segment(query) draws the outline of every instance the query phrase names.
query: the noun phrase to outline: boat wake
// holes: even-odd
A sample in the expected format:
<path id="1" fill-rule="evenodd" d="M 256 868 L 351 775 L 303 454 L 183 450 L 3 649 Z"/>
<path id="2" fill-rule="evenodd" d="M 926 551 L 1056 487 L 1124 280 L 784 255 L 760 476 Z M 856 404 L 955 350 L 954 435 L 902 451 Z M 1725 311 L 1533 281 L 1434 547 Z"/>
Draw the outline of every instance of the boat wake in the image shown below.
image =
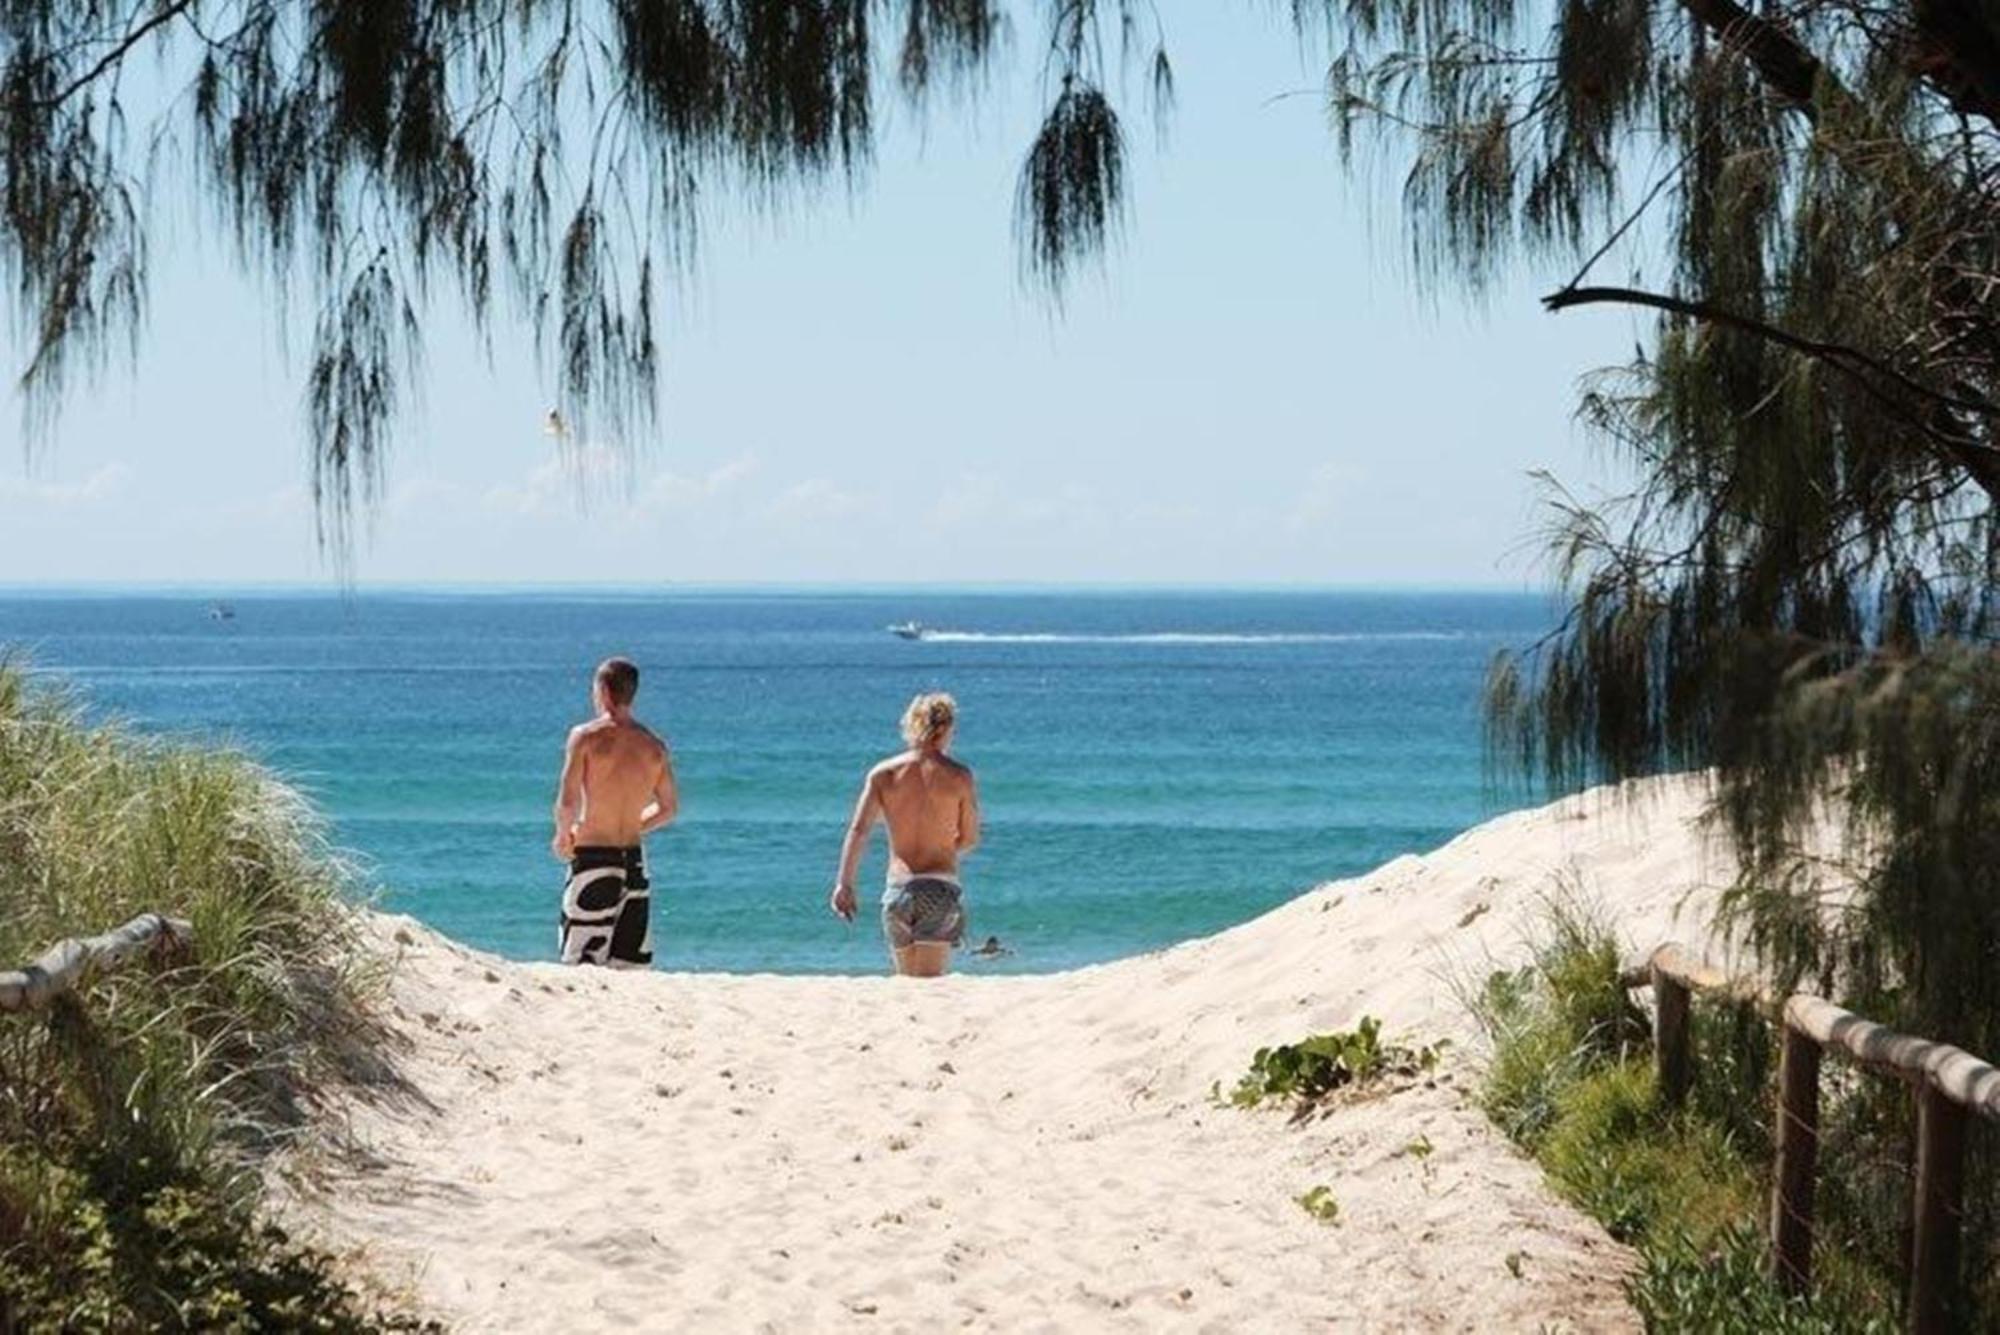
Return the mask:
<path id="1" fill-rule="evenodd" d="M 1146 644 L 1231 645 L 1334 644 L 1415 641 L 1447 641 L 1465 638 L 1463 632 L 1424 631 L 1321 633 L 1290 632 L 1254 633 L 1169 632 L 1122 634 L 960 631 L 924 629 L 920 637 L 927 643 L 1070 644 Z"/>

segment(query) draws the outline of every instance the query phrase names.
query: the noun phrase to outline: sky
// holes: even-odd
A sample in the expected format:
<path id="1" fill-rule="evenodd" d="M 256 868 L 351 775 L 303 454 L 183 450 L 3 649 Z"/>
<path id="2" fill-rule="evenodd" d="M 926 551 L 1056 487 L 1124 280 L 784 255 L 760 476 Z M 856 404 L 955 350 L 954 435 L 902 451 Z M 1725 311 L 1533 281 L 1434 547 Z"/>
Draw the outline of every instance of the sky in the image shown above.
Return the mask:
<path id="1" fill-rule="evenodd" d="M 1268 7 L 1162 0 L 1179 99 L 1164 143 L 1155 142 L 1136 75 L 1128 97 L 1131 220 L 1102 274 L 1085 278 L 1058 315 L 1021 284 L 1011 228 L 1015 174 L 1043 102 L 1027 32 L 975 108 L 918 118 L 887 96 L 876 164 L 860 192 L 836 190 L 771 217 L 719 202 L 706 218 L 694 274 L 665 294 L 660 415 L 629 460 L 582 441 L 582 480 L 543 428 L 552 385 L 523 326 L 497 324 L 490 358 L 448 304 L 430 318 L 423 403 L 405 419 L 380 503 L 360 527 L 351 574 L 360 585 L 597 583 L 1190 584 L 1528 587 L 1542 583 L 1540 468 L 1587 494 L 1618 479 L 1572 419 L 1580 377 L 1630 354 L 1638 328 L 1619 312 L 1542 313 L 1535 299 L 1568 274 L 1521 271 L 1475 306 L 1451 289 L 1425 294 L 1411 278 L 1394 152 L 1345 171 L 1325 120 L 1317 63 Z M 303 341 L 284 347 L 270 297 L 197 228 L 163 215 L 155 232 L 149 321 L 140 361 L 71 396 L 50 442 L 30 450 L 16 402 L 0 406 L 0 583 L 336 583 L 341 576 L 315 543 L 302 421 Z M 18 369 L 24 348 L 0 332 L 0 361 Z"/>

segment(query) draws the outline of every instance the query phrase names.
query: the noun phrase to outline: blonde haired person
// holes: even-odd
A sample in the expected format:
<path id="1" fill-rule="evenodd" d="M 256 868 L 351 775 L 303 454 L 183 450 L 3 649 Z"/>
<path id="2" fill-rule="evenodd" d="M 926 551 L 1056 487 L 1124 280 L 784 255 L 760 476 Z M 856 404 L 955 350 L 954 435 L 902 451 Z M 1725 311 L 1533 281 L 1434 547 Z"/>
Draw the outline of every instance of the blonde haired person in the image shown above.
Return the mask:
<path id="1" fill-rule="evenodd" d="M 837 879 L 829 902 L 834 913 L 849 922 L 857 915 L 857 898 L 854 882 L 869 835 L 878 819 L 887 822 L 891 855 L 881 920 L 898 974 L 931 978 L 948 972 L 952 951 L 964 937 L 966 917 L 958 871 L 959 856 L 977 845 L 980 831 L 980 813 L 972 770 L 946 753 L 957 724 L 957 703 L 946 693 L 925 693 L 913 698 L 904 714 L 901 728 L 910 748 L 875 765 L 867 775 L 843 844 Z"/>

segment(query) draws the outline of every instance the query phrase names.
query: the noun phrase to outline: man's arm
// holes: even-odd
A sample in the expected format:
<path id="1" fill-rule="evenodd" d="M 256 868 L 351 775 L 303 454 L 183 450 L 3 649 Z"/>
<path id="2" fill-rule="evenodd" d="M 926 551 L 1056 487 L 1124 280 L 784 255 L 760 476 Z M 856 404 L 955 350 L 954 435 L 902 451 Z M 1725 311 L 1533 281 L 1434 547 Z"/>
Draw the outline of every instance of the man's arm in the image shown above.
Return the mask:
<path id="1" fill-rule="evenodd" d="M 849 922 L 855 918 L 857 905 L 854 882 L 868 837 L 882 812 L 877 784 L 878 774 L 872 770 L 866 778 L 843 842 L 840 864 L 836 883 L 830 902 L 833 912 Z"/>
<path id="2" fill-rule="evenodd" d="M 580 729 L 572 729 L 566 741 L 564 758 L 553 815 L 555 827 L 551 848 L 557 858 L 568 861 L 574 849 L 576 827 L 582 808 L 584 797 L 583 773 L 584 759 Z"/>
<path id="3" fill-rule="evenodd" d="M 981 814 L 975 780 L 968 770 L 965 785 L 961 795 L 958 825 L 957 848 L 959 852 L 967 852 L 978 845 L 981 833 Z"/>
<path id="4" fill-rule="evenodd" d="M 669 750 L 663 742 L 660 761 L 660 770 L 653 789 L 653 801 L 642 815 L 641 835 L 648 834 L 671 823 L 678 815 L 678 793 Z"/>

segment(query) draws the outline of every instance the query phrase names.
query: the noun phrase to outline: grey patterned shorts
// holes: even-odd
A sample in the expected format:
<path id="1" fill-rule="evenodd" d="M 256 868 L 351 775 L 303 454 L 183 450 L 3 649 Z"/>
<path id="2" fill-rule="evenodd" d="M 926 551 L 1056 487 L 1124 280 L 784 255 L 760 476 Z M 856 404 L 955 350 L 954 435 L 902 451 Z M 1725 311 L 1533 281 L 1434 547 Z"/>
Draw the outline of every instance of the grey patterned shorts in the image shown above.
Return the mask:
<path id="1" fill-rule="evenodd" d="M 942 944 L 957 947 L 963 939 L 966 923 L 961 886 L 946 877 L 919 875 L 891 888 L 883 900 L 882 917 L 884 931 L 892 948 L 900 950 L 916 944 Z"/>

